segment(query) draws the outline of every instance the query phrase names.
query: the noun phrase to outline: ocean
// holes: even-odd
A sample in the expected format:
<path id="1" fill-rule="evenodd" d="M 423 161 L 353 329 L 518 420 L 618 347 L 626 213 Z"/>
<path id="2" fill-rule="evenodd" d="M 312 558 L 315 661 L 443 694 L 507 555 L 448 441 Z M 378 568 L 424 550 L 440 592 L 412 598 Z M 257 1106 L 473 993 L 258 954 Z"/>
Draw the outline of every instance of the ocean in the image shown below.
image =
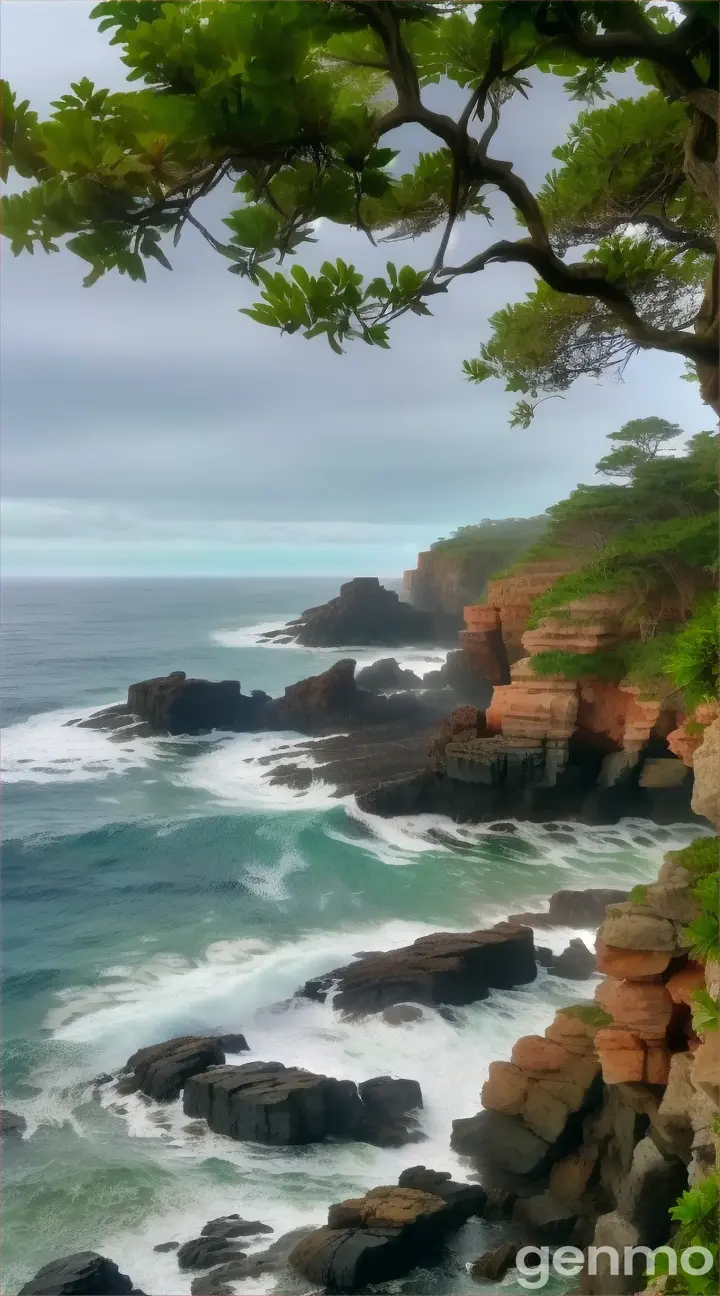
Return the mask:
<path id="1" fill-rule="evenodd" d="M 189 1293 L 192 1274 L 180 1273 L 174 1254 L 154 1252 L 156 1243 L 193 1238 L 208 1218 L 233 1212 L 264 1220 L 279 1234 L 300 1224 L 324 1224 L 329 1204 L 396 1180 L 400 1170 L 419 1161 L 467 1179 L 472 1169 L 449 1149 L 451 1121 L 475 1113 L 489 1061 L 506 1057 L 519 1034 L 544 1030 L 556 1008 L 593 992 L 541 972 L 534 985 L 455 1012 L 452 1021 L 426 1010 L 423 1020 L 392 1027 L 380 1018 L 346 1022 L 326 1005 L 291 999 L 306 978 L 347 961 L 355 951 L 402 946 L 427 931 L 481 927 L 543 899 L 561 886 L 631 885 L 654 876 L 664 850 L 687 843 L 697 831 L 628 821 L 609 829 L 517 824 L 513 833 L 425 816 L 384 821 L 363 814 L 323 784 L 300 794 L 269 784 L 263 758 L 295 735 L 213 735 L 199 739 L 132 739 L 69 727 L 66 722 L 122 699 L 130 682 L 176 669 L 274 692 L 346 655 L 369 663 L 389 650 L 342 652 L 257 643 L 257 635 L 338 592 L 334 580 L 118 580 L 6 584 L 3 594 L 2 717 L 3 821 L 4 1104 L 27 1119 L 27 1134 L 4 1143 L 4 1292 L 13 1293 L 48 1259 L 89 1248 L 109 1256 L 150 1296 Z M 179 1103 L 157 1106 L 93 1089 L 93 1077 L 119 1067 L 136 1048 L 177 1035 L 216 1029 L 245 1032 L 252 1051 L 242 1060 L 276 1060 L 359 1081 L 381 1073 L 413 1077 L 423 1085 L 425 1142 L 395 1151 L 349 1142 L 282 1151 L 189 1131 Z M 462 1265 L 492 1244 L 499 1226 L 474 1220 L 455 1238 L 446 1266 L 380 1289 L 416 1293 L 478 1292 Z M 409 648 L 394 655 L 420 673 L 438 666 L 438 652 Z M 243 1293 L 271 1291 L 275 1278 L 242 1283 Z M 557 931 L 547 941 L 560 949 L 572 933 Z"/>

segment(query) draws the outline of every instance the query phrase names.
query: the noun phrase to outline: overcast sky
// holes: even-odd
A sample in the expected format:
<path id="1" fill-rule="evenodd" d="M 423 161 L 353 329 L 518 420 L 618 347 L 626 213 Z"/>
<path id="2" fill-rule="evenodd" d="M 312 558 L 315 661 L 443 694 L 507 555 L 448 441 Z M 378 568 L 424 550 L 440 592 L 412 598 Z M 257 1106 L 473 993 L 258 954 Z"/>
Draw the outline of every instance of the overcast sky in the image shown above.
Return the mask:
<path id="1" fill-rule="evenodd" d="M 172 255 L 173 274 L 151 263 L 146 286 L 110 274 L 91 289 L 81 287 L 85 264 L 69 253 L 4 258 L 2 299 L 2 441 L 6 571 L 10 574 L 113 572 L 307 572 L 396 574 L 438 535 L 479 518 L 538 513 L 591 475 L 607 434 L 631 418 L 660 413 L 693 433 L 711 424 L 694 386 L 681 380 L 682 362 L 658 353 L 635 358 L 621 383 L 581 381 L 563 398 L 542 405 L 529 431 L 508 429 L 508 411 L 515 401 L 497 382 L 473 388 L 461 378 L 461 364 L 489 336 L 488 316 L 532 287 L 534 277 L 525 267 L 498 266 L 461 281 L 436 305 L 433 319 L 410 317 L 394 325 L 390 352 L 354 344 L 337 358 L 321 339 L 310 342 L 258 326 L 239 313 L 258 292 L 232 274 L 192 228 Z M 114 90 L 123 84 L 124 68 L 80 0 L 2 0 L 2 74 L 41 113 L 82 74 Z M 492 152 L 512 159 L 518 172 L 537 187 L 576 112 L 556 78 L 542 78 L 529 103 L 519 98 L 506 108 Z M 306 265 L 340 255 L 367 271 L 388 259 L 425 265 L 433 253 L 430 240 L 373 249 L 361 236 L 325 224 L 319 246 L 301 254 Z M 517 227 L 500 201 L 494 226 L 476 220 L 461 227 L 452 253 L 459 261 Z M 391 141 L 409 158 L 430 143 L 408 128 Z M 217 193 L 205 208 L 205 220 L 221 235 L 226 196 Z"/>

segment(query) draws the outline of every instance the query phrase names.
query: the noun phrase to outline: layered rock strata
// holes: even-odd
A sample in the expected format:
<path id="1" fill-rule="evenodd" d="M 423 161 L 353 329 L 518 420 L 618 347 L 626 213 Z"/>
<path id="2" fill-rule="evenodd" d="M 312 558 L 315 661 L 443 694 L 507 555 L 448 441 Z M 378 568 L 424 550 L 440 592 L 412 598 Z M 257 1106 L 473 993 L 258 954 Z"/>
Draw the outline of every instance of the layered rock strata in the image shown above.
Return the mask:
<path id="1" fill-rule="evenodd" d="M 714 1127 L 720 1107 L 720 1034 L 709 1030 L 701 1040 L 692 1029 L 691 1000 L 696 990 L 720 991 L 720 967 L 712 962 L 704 966 L 688 957 L 686 927 L 699 913 L 693 892 L 699 864 L 693 848 L 668 854 L 656 882 L 634 891 L 630 899 L 609 904 L 596 941 L 598 971 L 605 974 L 592 1003 L 561 1009 L 543 1035 L 518 1039 L 509 1061 L 491 1063 L 481 1097 L 483 1109 L 478 1115 L 453 1122 L 453 1146 L 481 1168 L 484 1184 L 516 1192 L 513 1221 L 527 1242 L 552 1246 L 567 1242 L 582 1246 L 658 1248 L 671 1239 L 670 1209 L 687 1185 L 699 1182 L 714 1168 L 718 1151 Z M 613 1274 L 606 1254 L 582 1274 L 581 1291 L 589 1296 L 611 1296 L 638 1291 L 639 1274 Z"/>

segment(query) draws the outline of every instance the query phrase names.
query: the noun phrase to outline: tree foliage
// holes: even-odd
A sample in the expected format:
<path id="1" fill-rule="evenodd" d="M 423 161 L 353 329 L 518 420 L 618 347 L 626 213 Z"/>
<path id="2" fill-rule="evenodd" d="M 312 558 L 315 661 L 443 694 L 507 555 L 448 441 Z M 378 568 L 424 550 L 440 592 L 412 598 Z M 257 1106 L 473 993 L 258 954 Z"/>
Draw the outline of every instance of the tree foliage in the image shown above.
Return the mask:
<path id="1" fill-rule="evenodd" d="M 682 434 L 680 426 L 657 416 L 647 418 L 632 420 L 613 433 L 609 433 L 608 440 L 619 443 L 616 448 L 598 462 L 595 470 L 602 475 L 628 477 L 644 463 L 655 460 L 662 445 Z"/>
<path id="2" fill-rule="evenodd" d="M 698 365 L 706 397 L 714 400 L 717 365 L 713 300 L 698 314 L 716 229 L 717 10 L 708 0 L 682 4 L 675 22 L 665 7 L 639 0 L 615 4 L 487 0 L 479 5 L 351 0 L 239 0 L 162 3 L 110 0 L 93 10 L 139 88 L 112 95 L 83 78 L 56 102 L 47 122 L 5 87 L 2 120 L 3 174 L 12 167 L 26 186 L 4 199 L 4 229 L 14 252 L 57 251 L 61 239 L 88 265 L 87 285 L 111 269 L 144 280 L 149 261 L 170 268 L 173 243 L 190 225 L 229 262 L 228 269 L 260 286 L 261 299 L 246 312 L 263 325 L 325 339 L 336 352 L 354 338 L 385 348 L 393 320 L 406 313 L 430 314 L 433 296 L 493 263 L 526 263 L 539 279 L 528 298 L 493 317 L 493 336 L 464 370 L 473 382 L 496 376 L 522 397 L 514 421 L 528 422 L 540 391 L 561 392 L 577 377 L 623 364 L 636 348 L 656 347 Z M 629 69 L 650 88 L 644 97 L 584 110 L 556 156 L 559 166 L 535 195 L 508 160 L 491 152 L 504 107 L 514 95 L 531 96 L 539 74 L 561 76 L 572 98 L 586 103 L 607 98 L 607 74 Z M 321 237 L 320 219 L 353 228 L 375 242 L 438 232 L 436 255 L 423 269 L 391 264 L 366 282 L 351 264 L 325 261 L 319 273 L 271 268 Z M 455 222 L 490 220 L 496 191 L 508 198 L 522 227 L 519 238 L 492 242 L 460 266 L 446 262 Z M 405 175 L 395 171 L 397 127 L 421 125 L 432 145 Z M 445 79 L 467 92 L 466 105 L 453 116 L 433 109 L 424 88 Z M 202 221 L 202 200 L 219 185 L 228 197 L 227 234 L 212 233 Z M 567 261 L 567 251 L 584 247 L 580 261 Z"/>

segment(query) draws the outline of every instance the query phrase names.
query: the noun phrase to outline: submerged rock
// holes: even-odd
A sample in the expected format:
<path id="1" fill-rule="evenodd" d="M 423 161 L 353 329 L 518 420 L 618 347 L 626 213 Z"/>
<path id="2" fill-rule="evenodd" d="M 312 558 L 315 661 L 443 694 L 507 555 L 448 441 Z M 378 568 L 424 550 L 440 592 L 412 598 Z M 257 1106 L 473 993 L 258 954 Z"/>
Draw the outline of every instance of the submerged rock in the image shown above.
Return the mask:
<path id="1" fill-rule="evenodd" d="M 509 988 L 534 981 L 537 974 L 531 930 L 502 923 L 491 929 L 464 933 L 435 933 L 418 939 L 412 945 L 365 958 L 308 981 L 298 995 L 323 1000 L 332 992 L 334 1007 L 349 1013 L 381 1012 L 389 1006 L 410 1001 L 431 1006 L 444 1004 L 463 1005 L 486 998 L 490 988 Z"/>
<path id="2" fill-rule="evenodd" d="M 2 1137 L 11 1136 L 21 1136 L 27 1128 L 27 1122 L 23 1116 L 12 1112 L 6 1109 L 0 1109 L 0 1133 Z"/>

